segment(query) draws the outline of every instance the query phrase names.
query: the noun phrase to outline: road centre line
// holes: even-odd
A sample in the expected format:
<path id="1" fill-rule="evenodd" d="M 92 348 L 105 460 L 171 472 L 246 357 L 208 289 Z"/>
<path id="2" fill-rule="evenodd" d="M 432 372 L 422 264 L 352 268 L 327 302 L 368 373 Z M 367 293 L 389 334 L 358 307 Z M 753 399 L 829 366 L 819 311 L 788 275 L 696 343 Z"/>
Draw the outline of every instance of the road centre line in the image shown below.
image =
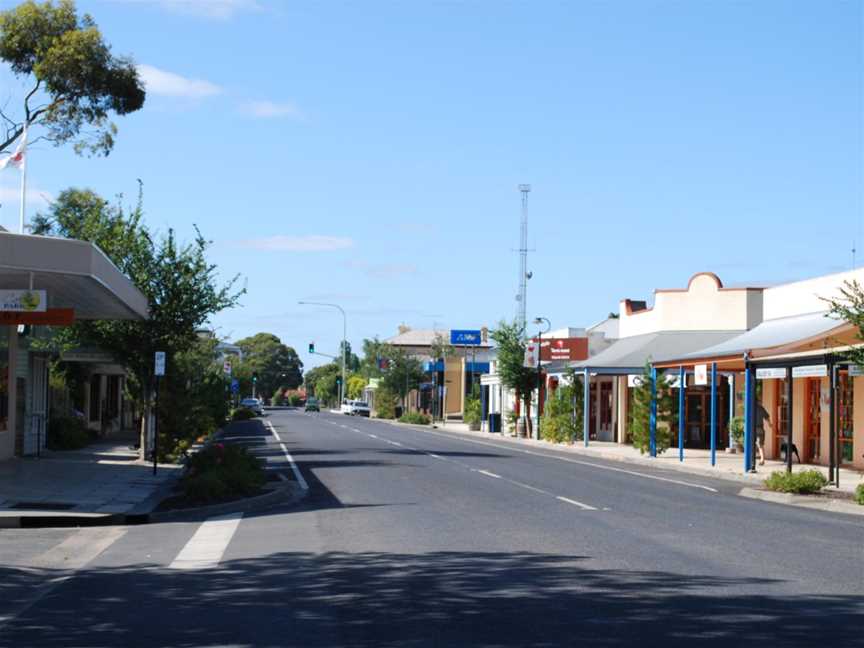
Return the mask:
<path id="1" fill-rule="evenodd" d="M 237 529 L 243 516 L 242 512 L 210 518 L 205 520 L 169 566 L 169 569 L 188 570 L 197 570 L 210 568 L 218 566 L 226 549 Z"/>
<path id="2" fill-rule="evenodd" d="M 502 479 L 502 476 L 492 472 L 485 470 L 472 468 L 471 470 L 490 477 L 498 479 Z"/>
<path id="3" fill-rule="evenodd" d="M 514 447 L 508 444 L 497 444 L 471 439 L 465 439 L 447 434 L 443 434 L 411 427 L 413 430 L 447 439 L 491 447 L 498 449 L 505 448 L 525 454 L 546 458 L 554 459 L 578 465 L 582 465 L 604 470 L 612 471 L 655 480 L 703 490 L 714 493 L 719 493 L 717 489 L 699 484 L 629 470 L 580 460 L 576 460 L 568 458 Z"/>
<path id="4" fill-rule="evenodd" d="M 556 496 L 556 499 L 576 506 L 584 510 L 592 510 L 596 511 L 597 509 L 594 507 L 563 496 Z"/>

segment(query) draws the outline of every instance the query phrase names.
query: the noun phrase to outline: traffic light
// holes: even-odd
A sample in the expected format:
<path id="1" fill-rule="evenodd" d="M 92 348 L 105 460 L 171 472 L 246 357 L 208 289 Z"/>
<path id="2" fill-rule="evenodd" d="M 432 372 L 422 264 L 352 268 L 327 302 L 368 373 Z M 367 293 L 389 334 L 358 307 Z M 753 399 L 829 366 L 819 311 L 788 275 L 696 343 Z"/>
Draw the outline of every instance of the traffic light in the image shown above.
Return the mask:
<path id="1" fill-rule="evenodd" d="M 258 374 L 257 372 L 253 372 L 252 378 L 252 382 L 255 383 L 257 383 L 258 379 Z"/>
<path id="2" fill-rule="evenodd" d="M 308 347 L 310 355 L 315 353 L 315 346 L 313 341 L 311 344 L 310 342 Z"/>

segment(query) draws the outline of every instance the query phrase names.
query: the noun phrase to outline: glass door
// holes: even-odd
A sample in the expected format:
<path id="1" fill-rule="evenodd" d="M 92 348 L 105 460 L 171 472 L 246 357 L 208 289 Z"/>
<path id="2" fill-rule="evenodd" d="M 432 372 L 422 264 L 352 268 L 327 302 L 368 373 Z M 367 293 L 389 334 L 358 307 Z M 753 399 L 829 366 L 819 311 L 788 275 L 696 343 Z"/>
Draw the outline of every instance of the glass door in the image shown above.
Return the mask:
<path id="1" fill-rule="evenodd" d="M 838 389 L 836 406 L 837 418 L 837 431 L 839 443 L 839 460 L 841 464 L 850 463 L 854 460 L 853 438 L 853 423 L 854 419 L 853 400 L 853 379 L 849 376 L 847 371 L 841 371 L 838 376 Z"/>
<path id="2" fill-rule="evenodd" d="M 806 464 L 819 459 L 820 453 L 821 411 L 821 378 L 808 378 L 806 384 L 806 389 L 805 450 L 805 456 L 801 458 Z"/>

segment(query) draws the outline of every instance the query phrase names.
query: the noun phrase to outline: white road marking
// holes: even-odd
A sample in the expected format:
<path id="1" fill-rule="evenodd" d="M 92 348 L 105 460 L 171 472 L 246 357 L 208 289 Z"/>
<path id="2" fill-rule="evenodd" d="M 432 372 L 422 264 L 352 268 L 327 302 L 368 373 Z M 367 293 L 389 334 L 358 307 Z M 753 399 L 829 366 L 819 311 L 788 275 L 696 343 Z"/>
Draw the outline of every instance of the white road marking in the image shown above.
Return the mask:
<path id="1" fill-rule="evenodd" d="M 431 457 L 442 460 L 444 460 L 444 458 L 437 454 L 429 452 L 426 453 L 426 454 Z"/>
<path id="2" fill-rule="evenodd" d="M 288 478 L 282 473 L 277 473 L 278 478 L 282 481 L 288 481 Z"/>
<path id="3" fill-rule="evenodd" d="M 369 437 L 374 439 L 378 439 L 379 437 L 376 435 L 372 434 L 368 434 Z"/>
<path id="4" fill-rule="evenodd" d="M 280 447 L 288 460 L 297 481 L 303 490 L 308 490 L 309 486 L 292 457 L 288 451 L 284 443 L 280 443 Z"/>
<path id="5" fill-rule="evenodd" d="M 556 496 L 556 499 L 576 506 L 584 510 L 597 510 L 596 508 L 591 506 L 566 497 L 560 496 Z"/>
<path id="6" fill-rule="evenodd" d="M 542 489 L 520 482 L 512 480 L 507 479 L 507 481 L 515 485 L 538 493 L 546 495 L 552 495 L 552 493 Z"/>
<path id="7" fill-rule="evenodd" d="M 582 465 L 604 470 L 612 471 L 655 480 L 703 490 L 714 493 L 718 493 L 717 489 L 699 484 L 639 472 L 585 461 L 518 448 L 508 444 L 498 444 L 458 437 L 448 434 L 442 434 L 418 428 L 410 428 L 417 431 L 447 439 L 491 447 L 498 449 L 506 448 L 515 452 L 558 460 L 578 465 Z"/>
<path id="8" fill-rule="evenodd" d="M 488 471 L 480 469 L 471 469 L 474 471 L 487 476 L 498 479 L 502 479 L 501 475 Z"/>
<path id="9" fill-rule="evenodd" d="M 210 518 L 203 523 L 169 566 L 169 569 L 188 570 L 197 570 L 217 567 L 240 523 L 244 513 L 234 513 L 226 515 Z"/>
<path id="10" fill-rule="evenodd" d="M 0 616 L 0 631 L 7 624 L 23 614 L 61 584 L 74 577 L 76 571 L 88 564 L 126 534 L 127 527 L 94 527 L 81 529 L 55 547 L 35 557 L 29 567 L 31 569 L 62 571 L 63 575 L 50 578 L 35 588 L 28 599 L 15 606 L 4 606 L 3 612 Z"/>
<path id="11" fill-rule="evenodd" d="M 266 421 L 266 425 L 270 430 L 276 439 L 281 442 L 282 440 L 280 436 L 270 421 Z"/>

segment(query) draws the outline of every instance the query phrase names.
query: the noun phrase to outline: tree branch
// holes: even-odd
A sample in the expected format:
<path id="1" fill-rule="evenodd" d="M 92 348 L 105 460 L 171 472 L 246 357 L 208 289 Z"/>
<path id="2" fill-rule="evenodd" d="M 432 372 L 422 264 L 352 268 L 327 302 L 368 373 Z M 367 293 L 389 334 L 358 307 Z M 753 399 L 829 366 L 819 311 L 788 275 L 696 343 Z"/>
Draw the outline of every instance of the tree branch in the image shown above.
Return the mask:
<path id="1" fill-rule="evenodd" d="M 25 123 L 30 124 L 31 122 L 31 115 L 29 105 L 29 101 L 32 97 L 39 89 L 41 85 L 41 80 L 37 80 L 35 87 L 25 96 L 24 104 L 25 112 Z"/>

